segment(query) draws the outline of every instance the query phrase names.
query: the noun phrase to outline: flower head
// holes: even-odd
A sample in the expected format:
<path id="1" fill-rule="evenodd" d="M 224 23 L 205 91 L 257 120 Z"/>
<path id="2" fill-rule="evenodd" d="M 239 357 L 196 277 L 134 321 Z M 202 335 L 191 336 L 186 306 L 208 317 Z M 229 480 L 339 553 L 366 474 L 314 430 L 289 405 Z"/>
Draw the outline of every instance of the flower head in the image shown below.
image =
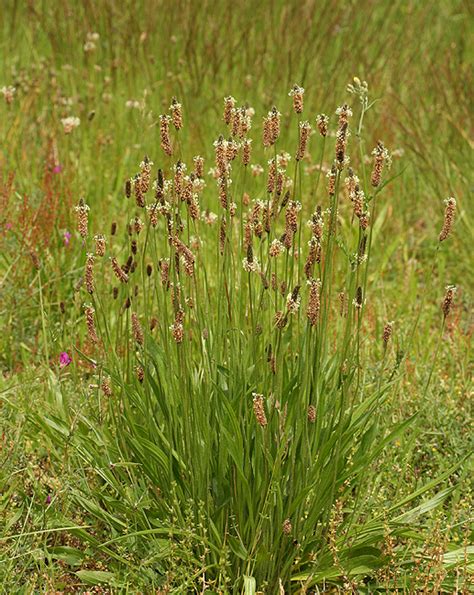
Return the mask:
<path id="1" fill-rule="evenodd" d="M 63 126 L 65 134 L 69 134 L 76 128 L 80 125 L 80 118 L 71 116 L 66 118 L 62 118 L 61 121 Z"/>
<path id="2" fill-rule="evenodd" d="M 72 359 L 67 352 L 61 352 L 59 360 L 60 360 L 60 367 L 67 367 L 72 361 Z"/>

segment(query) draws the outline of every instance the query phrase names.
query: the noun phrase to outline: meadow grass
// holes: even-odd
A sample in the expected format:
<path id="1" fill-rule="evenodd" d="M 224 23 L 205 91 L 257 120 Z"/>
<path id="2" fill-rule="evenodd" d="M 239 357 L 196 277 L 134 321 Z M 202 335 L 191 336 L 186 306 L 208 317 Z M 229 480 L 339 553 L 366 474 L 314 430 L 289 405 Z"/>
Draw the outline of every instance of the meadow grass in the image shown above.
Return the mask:
<path id="1" fill-rule="evenodd" d="M 2 511 L 4 526 L 0 540 L 0 576 L 6 592 L 81 591 L 91 585 L 114 592 L 411 592 L 468 592 L 472 585 L 472 439 L 470 435 L 472 242 L 470 104 L 469 8 L 464 2 L 331 3 L 120 3 L 9 3 L 1 16 L 0 86 L 4 86 L 1 114 L 1 320 Z"/>

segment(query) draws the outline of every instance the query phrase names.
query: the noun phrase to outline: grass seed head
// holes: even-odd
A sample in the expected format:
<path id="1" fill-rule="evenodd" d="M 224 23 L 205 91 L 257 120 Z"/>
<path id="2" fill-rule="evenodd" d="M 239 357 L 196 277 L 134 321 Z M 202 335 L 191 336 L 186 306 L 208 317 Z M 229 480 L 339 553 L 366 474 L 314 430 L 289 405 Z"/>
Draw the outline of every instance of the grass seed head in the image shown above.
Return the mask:
<path id="1" fill-rule="evenodd" d="M 232 112 L 235 107 L 236 101 L 232 96 L 228 96 L 224 98 L 224 112 L 223 117 L 224 121 L 227 125 L 231 124 L 232 118 Z"/>
<path id="2" fill-rule="evenodd" d="M 296 285 L 292 291 L 288 294 L 286 302 L 287 310 L 288 313 L 293 315 L 297 314 L 301 303 L 301 297 L 299 293 L 300 291 L 300 286 Z"/>
<path id="3" fill-rule="evenodd" d="M 100 234 L 94 236 L 95 244 L 95 252 L 97 256 L 101 257 L 105 256 L 106 246 L 106 239 L 104 235 Z"/>
<path id="4" fill-rule="evenodd" d="M 36 251 L 37 250 L 31 249 L 29 252 L 30 257 L 34 268 L 37 270 L 39 270 L 41 266 L 40 259 Z"/>
<path id="5" fill-rule="evenodd" d="M 78 205 L 74 208 L 77 214 L 77 220 L 78 230 L 80 235 L 84 240 L 88 234 L 88 220 L 89 210 L 90 210 L 89 206 L 85 203 L 83 198 L 81 198 Z"/>
<path id="6" fill-rule="evenodd" d="M 338 130 L 336 136 L 336 144 L 335 148 L 336 164 L 339 170 L 343 169 L 346 161 L 345 157 L 347 141 L 349 135 L 348 126 L 349 117 L 352 116 L 352 112 L 348 106 L 345 104 L 337 109 L 335 113 L 339 116 L 338 125 Z"/>
<path id="7" fill-rule="evenodd" d="M 280 128 L 281 114 L 274 105 L 270 113 L 269 111 L 269 116 L 271 124 L 271 140 L 272 140 L 271 144 L 274 145 L 277 141 L 280 135 Z"/>
<path id="8" fill-rule="evenodd" d="M 315 326 L 318 322 L 320 310 L 320 295 L 321 281 L 319 280 L 312 279 L 307 282 L 309 286 L 309 293 L 307 309 L 307 317 L 311 326 Z"/>
<path id="9" fill-rule="evenodd" d="M 289 96 L 293 97 L 293 108 L 296 114 L 301 114 L 303 110 L 304 104 L 304 95 L 305 89 L 295 84 L 291 91 L 289 92 Z"/>
<path id="10" fill-rule="evenodd" d="M 224 254 L 225 247 L 226 241 L 226 220 L 224 216 L 222 216 L 221 221 L 221 223 L 219 233 L 219 242 L 220 254 Z"/>
<path id="11" fill-rule="evenodd" d="M 180 104 L 174 96 L 170 107 L 172 123 L 176 130 L 180 130 L 183 126 L 182 107 L 181 102 Z"/>
<path id="12" fill-rule="evenodd" d="M 305 122 L 300 122 L 299 127 L 300 131 L 298 148 L 296 156 L 296 160 L 299 161 L 303 159 L 305 155 L 308 141 L 312 128 L 308 121 L 303 121 Z"/>
<path id="13" fill-rule="evenodd" d="M 268 171 L 267 188 L 267 192 L 270 194 L 274 192 L 275 188 L 276 179 L 277 173 L 277 166 L 274 158 L 272 158 L 268 163 L 269 167 Z"/>
<path id="14" fill-rule="evenodd" d="M 200 156 L 196 156 L 193 158 L 194 166 L 194 171 L 196 178 L 203 178 L 204 172 L 204 158 Z"/>
<path id="15" fill-rule="evenodd" d="M 105 396 L 107 397 L 111 397 L 112 395 L 112 389 L 111 382 L 110 378 L 106 377 L 102 380 L 101 387 L 102 391 Z"/>
<path id="16" fill-rule="evenodd" d="M 316 119 L 317 129 L 318 127 L 319 132 L 322 137 L 326 137 L 328 132 L 328 127 L 329 119 L 327 115 L 323 114 L 319 114 Z"/>
<path id="17" fill-rule="evenodd" d="M 85 308 L 86 323 L 88 332 L 89 339 L 95 344 L 99 342 L 99 339 L 97 335 L 95 323 L 95 310 L 91 305 L 86 305 Z"/>
<path id="18" fill-rule="evenodd" d="M 388 152 L 381 141 L 378 141 L 377 145 L 372 152 L 372 154 L 374 157 L 374 161 L 373 168 L 371 176 L 371 183 L 373 187 L 378 187 L 381 182 L 381 178 L 384 165 L 388 157 Z"/>
<path id="19" fill-rule="evenodd" d="M 453 226 L 456 207 L 456 201 L 454 197 L 450 197 L 445 200 L 445 210 L 443 226 L 441 231 L 439 235 L 439 242 L 445 241 L 451 232 Z"/>
<path id="20" fill-rule="evenodd" d="M 172 149 L 170 133 L 169 126 L 171 120 L 170 116 L 164 115 L 160 115 L 160 143 L 161 147 L 166 154 L 166 155 L 171 156 L 172 154 Z"/>
<path id="21" fill-rule="evenodd" d="M 286 535 L 290 535 L 291 534 L 293 529 L 291 521 L 288 517 L 287 519 L 285 519 L 282 525 L 282 529 L 284 534 Z"/>
<path id="22" fill-rule="evenodd" d="M 136 313 L 132 312 L 131 318 L 132 324 L 132 331 L 133 337 L 135 341 L 138 345 L 143 346 L 144 342 L 144 336 L 142 328 L 138 317 Z"/>
<path id="23" fill-rule="evenodd" d="M 314 405 L 309 405 L 308 407 L 307 414 L 307 418 L 310 423 L 315 423 L 316 419 L 316 409 Z"/>
<path id="24" fill-rule="evenodd" d="M 217 171 L 217 177 L 227 176 L 228 167 L 227 156 L 227 142 L 221 134 L 218 139 L 214 142 L 215 154 L 215 160 Z"/>
<path id="25" fill-rule="evenodd" d="M 118 279 L 123 283 L 127 283 L 129 278 L 128 279 L 128 274 L 123 270 L 122 269 L 118 263 L 117 259 L 115 257 L 111 257 L 111 264 L 113 271 Z"/>
<path id="26" fill-rule="evenodd" d="M 184 338 L 184 312 L 180 307 L 175 314 L 175 322 L 171 325 L 170 329 L 172 333 L 173 338 L 177 344 L 182 343 Z"/>
<path id="27" fill-rule="evenodd" d="M 0 92 L 3 96 L 6 103 L 8 105 L 12 104 L 13 101 L 15 96 L 16 91 L 16 87 L 9 85 L 11 86 L 4 86 L 0 88 Z M 64 126 L 64 122 L 62 120 L 63 124 Z"/>
<path id="28" fill-rule="evenodd" d="M 131 197 L 132 185 L 132 181 L 131 179 L 127 179 L 125 183 L 125 194 L 126 198 L 130 198 Z"/>
<path id="29" fill-rule="evenodd" d="M 457 290 L 456 286 L 452 285 L 446 286 L 446 291 L 444 299 L 442 304 L 442 308 L 444 319 L 448 316 L 451 310 L 455 294 Z"/>
<path id="30" fill-rule="evenodd" d="M 263 428 L 268 424 L 267 420 L 264 407 L 264 401 L 263 394 L 252 393 L 253 401 L 253 408 L 254 414 L 258 424 Z"/>
<path id="31" fill-rule="evenodd" d="M 93 269 L 94 265 L 94 255 L 91 253 L 87 253 L 86 258 L 85 276 L 85 280 L 86 288 L 89 294 L 93 294 L 94 290 L 94 273 Z"/>
<path id="32" fill-rule="evenodd" d="M 390 321 L 385 324 L 383 331 L 383 342 L 385 347 L 387 346 L 391 338 L 393 330 L 393 321 Z"/>
<path id="33" fill-rule="evenodd" d="M 147 210 L 150 219 L 150 223 L 154 229 L 158 224 L 158 216 L 159 212 L 157 206 L 157 205 L 158 204 L 148 205 Z"/>
<path id="34" fill-rule="evenodd" d="M 251 156 L 251 146 L 252 140 L 250 139 L 245 139 L 242 144 L 242 162 L 244 166 L 248 166 L 250 162 Z"/>
<path id="35" fill-rule="evenodd" d="M 169 261 L 168 259 L 161 259 L 159 262 L 159 267 L 161 275 L 161 283 L 164 288 L 168 290 L 170 286 L 169 271 L 170 266 Z"/>
<path id="36" fill-rule="evenodd" d="M 274 317 L 274 325 L 277 329 L 281 330 L 285 328 L 288 319 L 286 314 L 285 313 L 281 311 L 277 311 Z"/>
<path id="37" fill-rule="evenodd" d="M 329 196 L 334 196 L 335 194 L 336 183 L 337 169 L 335 165 L 333 165 L 327 174 L 328 182 L 328 192 Z"/>
<path id="38" fill-rule="evenodd" d="M 140 188 L 142 195 L 146 194 L 149 190 L 151 179 L 151 174 L 153 163 L 146 155 L 143 160 L 140 164 L 140 174 L 138 179 Z"/>
<path id="39" fill-rule="evenodd" d="M 136 365 L 135 369 L 135 373 L 138 381 L 141 383 L 143 383 L 145 374 L 144 368 L 140 365 Z"/>
<path id="40" fill-rule="evenodd" d="M 361 286 L 358 286 L 356 292 L 356 296 L 353 302 L 353 304 L 356 308 L 357 309 L 361 310 L 363 303 L 363 291 Z"/>

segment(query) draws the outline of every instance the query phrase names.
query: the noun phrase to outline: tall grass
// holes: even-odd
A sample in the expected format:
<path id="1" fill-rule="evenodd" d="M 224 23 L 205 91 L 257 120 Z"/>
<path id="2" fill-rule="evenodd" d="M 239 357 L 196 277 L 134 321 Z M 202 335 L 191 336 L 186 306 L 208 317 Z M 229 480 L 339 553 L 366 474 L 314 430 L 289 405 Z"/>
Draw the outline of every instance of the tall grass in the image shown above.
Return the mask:
<path id="1" fill-rule="evenodd" d="M 173 118 L 161 117 L 161 152 L 156 180 L 152 179 L 153 163 L 145 156 L 136 175 L 127 180 L 120 200 L 128 222 L 111 236 L 97 204 L 91 211 L 83 201 L 77 208 L 78 229 L 84 243 L 87 338 L 77 352 L 94 366 L 92 394 L 96 416 L 82 414 L 68 397 L 54 415 L 35 419 L 54 440 L 68 449 L 68 464 L 78 478 L 70 493 L 75 502 L 107 529 L 110 539 L 104 544 L 82 532 L 98 549 L 120 557 L 126 543 L 128 565 L 146 575 L 152 584 L 181 591 L 212 588 L 223 592 L 289 589 L 294 581 L 304 590 L 324 581 L 355 590 L 363 576 L 374 575 L 387 563 L 384 542 L 411 534 L 408 522 L 440 503 L 453 489 L 446 489 L 409 512 L 409 504 L 437 484 L 435 480 L 373 515 L 367 507 L 376 477 L 367 474 L 388 443 L 401 436 L 411 418 L 391 425 L 383 406 L 401 377 L 400 358 L 392 349 L 392 323 L 382 319 L 376 327 L 385 329 L 375 337 L 366 322 L 368 304 L 376 290 L 369 281 L 375 224 L 386 185 L 401 172 L 389 170 L 391 156 L 380 141 L 371 156 L 365 144 L 365 118 L 370 107 L 367 85 L 356 79 L 349 88 L 355 106 L 342 105 L 326 125 L 326 116 L 302 115 L 299 102 L 291 119 L 296 145 L 286 146 L 278 110 L 272 109 L 262 122 L 264 148 L 260 148 L 260 127 L 250 107 L 239 108 L 231 97 L 225 100 L 224 121 L 215 135 L 215 162 L 205 176 L 200 158 L 185 151 L 180 104 L 172 103 Z M 378 361 L 369 368 L 366 355 L 374 341 Z M 102 234 L 94 243 L 90 224 Z M 250 137 L 258 162 L 248 154 Z M 184 122 L 194 116 L 184 111 Z"/>

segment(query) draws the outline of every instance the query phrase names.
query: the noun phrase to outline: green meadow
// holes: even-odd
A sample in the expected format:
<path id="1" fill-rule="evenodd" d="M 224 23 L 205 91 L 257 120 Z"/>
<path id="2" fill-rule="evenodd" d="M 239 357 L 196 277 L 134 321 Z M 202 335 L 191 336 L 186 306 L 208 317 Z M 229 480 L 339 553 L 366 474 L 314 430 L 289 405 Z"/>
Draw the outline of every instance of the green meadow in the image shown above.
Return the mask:
<path id="1" fill-rule="evenodd" d="M 467 1 L 360 0 L 229 2 L 151 0 L 147 2 L 4 1 L 0 17 L 0 593 L 310 594 L 315 593 L 470 593 L 474 587 L 472 379 L 473 288 L 472 6 Z"/>

